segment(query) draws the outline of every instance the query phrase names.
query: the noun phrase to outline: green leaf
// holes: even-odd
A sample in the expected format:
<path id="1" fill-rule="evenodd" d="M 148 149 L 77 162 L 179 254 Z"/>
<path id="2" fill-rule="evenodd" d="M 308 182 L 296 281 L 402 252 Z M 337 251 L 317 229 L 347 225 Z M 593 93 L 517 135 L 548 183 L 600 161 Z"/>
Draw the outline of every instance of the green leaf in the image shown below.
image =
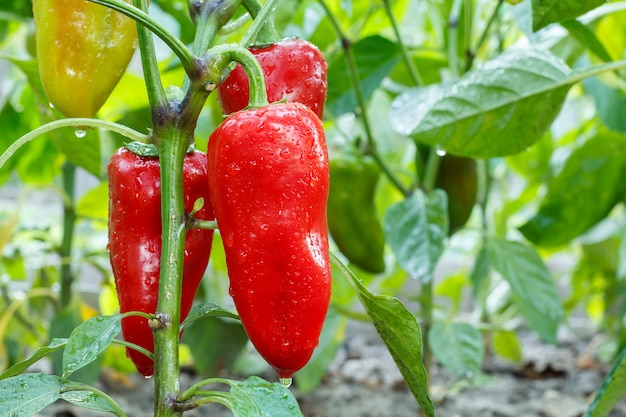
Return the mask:
<path id="1" fill-rule="evenodd" d="M 367 313 L 371 318 L 378 332 L 399 369 L 412 393 L 426 416 L 431 417 L 435 416 L 434 408 L 428 392 L 428 377 L 422 361 L 422 337 L 419 325 L 413 314 L 396 298 L 372 294 L 359 280 L 338 258 L 332 255 L 333 265 L 351 284 Z"/>
<path id="2" fill-rule="evenodd" d="M 104 181 L 88 191 L 81 197 L 76 206 L 76 213 L 79 217 L 91 219 L 96 219 L 104 221 L 108 219 L 108 181 Z"/>
<path id="3" fill-rule="evenodd" d="M 518 242 L 509 241 L 491 236 L 487 240 L 487 248 L 490 262 L 493 267 L 510 286 L 514 301 L 520 312 L 525 318 L 529 326 L 539 334 L 542 339 L 552 343 L 556 343 L 556 335 L 558 326 L 564 315 L 562 305 L 558 295 L 556 287 L 548 270 L 535 249 Z"/>
<path id="4" fill-rule="evenodd" d="M 552 23 L 560 22 L 577 17 L 605 3 L 607 0 L 532 0 L 532 10 L 533 30 L 536 31 Z"/>
<path id="5" fill-rule="evenodd" d="M 479 302 L 485 300 L 489 292 L 489 288 L 490 278 L 489 280 L 490 265 L 488 253 L 486 247 L 483 245 L 480 250 L 476 259 L 470 275 L 470 280 L 472 284 L 472 293 L 475 301 Z"/>
<path id="6" fill-rule="evenodd" d="M 572 152 L 559 173 L 549 181 L 547 192 L 540 205 L 539 210 L 520 230 L 528 240 L 539 246 L 552 247 L 566 244 L 574 238 L 585 232 L 608 215 L 613 208 L 626 195 L 626 183 L 623 179 L 626 175 L 626 135 L 608 131 L 599 133 Z"/>
<path id="7" fill-rule="evenodd" d="M 374 35 L 360 40 L 350 46 L 355 59 L 364 99 L 366 101 L 370 98 L 375 89 L 379 87 L 384 78 L 390 73 L 401 58 L 398 46 L 394 43 L 378 35 Z M 343 114 L 353 112 L 357 106 L 353 85 L 349 73 L 344 54 L 337 54 L 329 64 L 328 75 L 328 89 L 326 109 L 335 116 L 339 116 Z"/>
<path id="8" fill-rule="evenodd" d="M 430 281 L 436 265 L 443 251 L 448 229 L 447 206 L 447 198 L 443 190 L 434 190 L 427 196 L 419 189 L 408 198 L 389 207 L 384 218 L 384 229 L 387 241 L 401 267 L 413 278 Z"/>
<path id="9" fill-rule="evenodd" d="M 70 374 L 95 360 L 99 354 L 103 352 L 111 343 L 115 336 L 119 334 L 121 330 L 120 322 L 122 317 L 120 314 L 113 316 L 99 316 L 91 318 L 78 326 L 71 334 L 63 354 L 63 378 L 66 379 Z"/>
<path id="10" fill-rule="evenodd" d="M 500 330 L 493 333 L 491 337 L 491 344 L 494 351 L 500 356 L 508 360 L 515 362 L 519 362 L 523 359 L 522 348 L 515 332 Z"/>
<path id="11" fill-rule="evenodd" d="M 215 375 L 220 370 L 224 368 L 230 369 L 245 347 L 248 341 L 248 337 L 239 321 L 227 320 L 223 320 L 219 318 L 214 319 L 196 320 L 190 325 L 186 327 L 183 340 L 189 347 L 194 360 L 194 367 L 199 374 L 207 376 Z M 221 342 L 216 343 L 217 339 Z"/>
<path id="12" fill-rule="evenodd" d="M 189 325 L 198 319 L 207 318 L 217 317 L 230 318 L 234 319 L 239 320 L 239 316 L 215 304 L 211 303 L 207 303 L 203 304 L 195 304 L 190 311 L 187 317 L 181 325 L 183 328 Z"/>
<path id="13" fill-rule="evenodd" d="M 76 296 L 71 299 L 70 303 L 65 306 L 54 315 L 50 323 L 49 334 L 49 338 L 69 338 L 74 330 L 83 322 L 81 311 L 81 301 L 80 297 Z M 99 359 L 86 366 L 79 370 L 72 375 L 72 380 L 76 382 L 80 382 L 88 384 L 92 383 L 98 379 L 100 375 L 100 361 Z M 53 373 L 58 375 L 62 375 L 64 371 L 64 365 L 63 360 L 64 352 L 60 351 L 55 351 L 51 353 L 51 358 Z"/>
<path id="14" fill-rule="evenodd" d="M 232 406 L 231 410 L 233 413 L 234 417 L 272 417 L 276 416 L 293 417 L 301 417 L 302 415 L 297 402 L 290 390 L 278 383 L 271 383 L 253 375 L 244 381 L 231 385 L 231 393 Z"/>
<path id="15" fill-rule="evenodd" d="M 70 382 L 69 385 L 72 389 L 61 392 L 61 399 L 78 406 L 89 409 L 99 411 L 109 412 L 119 417 L 126 417 L 126 414 L 114 400 L 107 395 L 92 387 L 87 387 L 90 389 L 80 389 L 80 386 Z"/>
<path id="16" fill-rule="evenodd" d="M 546 131 L 558 114 L 571 86 L 578 79 L 570 75 L 571 71 L 563 61 L 545 51 L 530 49 L 516 49 L 505 53 L 486 63 L 481 67 L 468 73 L 457 82 L 440 88 L 416 89 L 410 90 L 395 99 L 390 112 L 391 123 L 398 132 L 419 141 L 457 155 L 478 158 L 498 157 L 517 153 L 536 143 Z"/>
<path id="17" fill-rule="evenodd" d="M 61 381 L 58 376 L 35 373 L 29 373 L 16 376 L 6 379 L 0 380 L 0 401 L 1 407 L 0 412 L 2 416 L 11 417 L 29 417 L 37 413 L 56 401 L 60 397 Z"/>
<path id="18" fill-rule="evenodd" d="M 626 350 L 623 350 L 615 360 L 611 369 L 597 392 L 593 401 L 582 417 L 603 417 L 607 415 L 620 400 L 626 396 Z"/>
<path id="19" fill-rule="evenodd" d="M 23 372 L 32 365 L 52 352 L 62 349 L 66 344 L 68 339 L 58 338 L 59 339 L 54 339 L 46 346 L 37 348 L 28 358 L 21 362 L 15 364 L 1 374 L 0 375 L 0 380 L 17 375 Z"/>
<path id="20" fill-rule="evenodd" d="M 626 132 L 626 95 L 620 89 L 612 87 L 606 84 L 598 77 L 593 77 L 583 81 L 583 85 L 585 89 L 594 99 L 597 113 L 604 124 L 610 129 L 622 132 Z"/>
<path id="21" fill-rule="evenodd" d="M 574 19 L 562 22 L 561 24 L 569 33 L 569 34 L 575 38 L 591 52 L 604 62 L 610 62 L 612 59 L 605 47 L 599 40 L 595 34 L 590 28 L 579 21 Z"/>
<path id="22" fill-rule="evenodd" d="M 484 346 L 481 334 L 476 328 L 466 323 L 435 323 L 430 330 L 428 339 L 431 350 L 435 356 L 441 363 L 445 367 L 457 376 L 467 377 L 471 377 L 477 374 L 481 369 L 484 353 Z"/>

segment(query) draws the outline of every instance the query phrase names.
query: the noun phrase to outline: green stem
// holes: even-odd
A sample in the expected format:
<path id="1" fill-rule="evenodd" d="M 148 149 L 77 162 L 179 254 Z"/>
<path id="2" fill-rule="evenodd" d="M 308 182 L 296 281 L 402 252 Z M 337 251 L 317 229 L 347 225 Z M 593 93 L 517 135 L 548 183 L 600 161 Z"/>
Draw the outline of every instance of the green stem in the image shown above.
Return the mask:
<path id="1" fill-rule="evenodd" d="M 153 109 L 157 108 L 167 100 L 161 80 L 154 44 L 152 33 L 147 27 L 137 22 L 137 29 L 139 48 L 141 57 L 143 73 L 150 106 Z M 148 7 L 147 0 L 134 0 L 134 5 L 140 10 L 147 14 Z"/>
<path id="2" fill-rule="evenodd" d="M 180 417 L 183 411 L 176 407 L 176 399 L 180 391 L 179 380 L 180 367 L 179 358 L 180 312 L 185 239 L 189 217 L 185 212 L 183 194 L 183 161 L 188 148 L 193 141 L 193 134 L 199 115 L 210 92 L 206 87 L 203 79 L 191 77 L 191 85 L 182 103 L 170 103 L 165 107 L 158 109 L 161 116 L 154 125 L 154 133 L 160 161 L 162 229 L 162 239 L 159 292 L 156 315 L 162 325 L 154 329 L 155 345 L 155 417 Z"/>
<path id="3" fill-rule="evenodd" d="M 397 43 L 399 44 L 401 53 L 406 66 L 408 70 L 414 84 L 418 86 L 424 85 L 423 79 L 418 69 L 415 65 L 403 40 L 396 20 L 389 0 L 383 0 L 383 4 L 387 15 L 389 19 L 395 34 Z"/>
<path id="4" fill-rule="evenodd" d="M 452 6 L 448 22 L 448 54 L 449 66 L 451 74 L 450 74 L 453 78 L 457 78 L 459 75 L 458 42 L 458 32 L 460 13 L 462 4 L 462 0 L 454 0 Z"/>
<path id="5" fill-rule="evenodd" d="M 483 160 L 481 161 L 477 161 L 479 168 L 482 173 L 482 184 L 480 196 L 478 197 L 478 201 L 481 211 L 482 229 L 486 231 L 489 226 L 487 212 L 487 208 L 491 186 L 492 179 L 491 174 L 489 167 L 489 160 Z"/>
<path id="6" fill-rule="evenodd" d="M 429 333 L 432 326 L 433 316 L 433 295 L 434 291 L 432 279 L 430 279 L 422 285 L 422 291 L 420 297 L 422 312 L 421 331 L 422 329 L 422 343 L 423 353 L 422 359 L 427 375 L 431 375 L 432 355 L 432 350 L 430 349 L 429 338 Z"/>
<path id="7" fill-rule="evenodd" d="M 422 188 L 426 193 L 430 192 L 434 188 L 436 181 L 438 173 L 441 157 L 436 150 L 437 149 L 431 149 L 428 155 L 428 159 L 426 163 L 425 168 L 424 176 L 422 182 Z"/>
<path id="8" fill-rule="evenodd" d="M 276 42 L 280 37 L 275 28 L 271 16 L 274 10 L 277 0 L 268 0 L 263 7 L 258 0 L 242 0 L 242 4 L 250 14 L 254 20 L 253 24 L 249 28 L 240 42 L 243 47 L 247 48 L 254 42 L 261 45 L 267 45 Z"/>
<path id="9" fill-rule="evenodd" d="M 144 11 L 134 6 L 127 3 L 123 0 L 88 0 L 94 3 L 103 5 L 111 8 L 133 19 L 137 22 L 146 27 L 166 44 L 179 59 L 187 74 L 194 74 L 200 70 L 197 65 L 197 59 L 184 44 L 157 21 Z"/>
<path id="10" fill-rule="evenodd" d="M 324 9 L 337 35 L 341 39 L 341 44 L 344 50 L 348 73 L 355 95 L 357 103 L 357 108 L 355 111 L 362 124 L 366 138 L 367 148 L 364 153 L 372 156 L 383 172 L 394 186 L 405 196 L 411 193 L 399 180 L 388 167 L 379 154 L 373 136 L 367 112 L 366 103 L 363 94 L 355 58 L 351 46 L 351 42 L 344 33 L 339 23 L 324 0 L 318 0 Z"/>
<path id="11" fill-rule="evenodd" d="M 138 141 L 146 143 L 150 140 L 149 136 L 140 133 L 123 125 L 118 124 L 111 122 L 96 119 L 84 118 L 68 118 L 47 123 L 33 130 L 21 137 L 11 144 L 0 157 L 0 168 L 2 168 L 7 161 L 20 147 L 29 142 L 44 134 L 59 128 L 70 127 L 84 129 L 84 127 L 90 127 L 106 129 L 119 134 L 132 140 Z"/>
<path id="12" fill-rule="evenodd" d="M 61 244 L 59 250 L 59 256 L 63 259 L 71 260 L 71 254 L 75 223 L 76 223 L 76 212 L 74 207 L 75 197 L 75 182 L 76 166 L 69 162 L 65 162 L 62 168 L 63 190 L 66 197 L 63 206 L 63 235 Z M 74 279 L 74 275 L 72 269 L 72 261 L 61 263 L 60 272 L 61 276 L 60 295 L 60 302 L 62 306 L 68 305 L 71 299 Z"/>
<path id="13" fill-rule="evenodd" d="M 174 400 L 179 394 L 179 376 L 180 370 L 178 354 L 179 348 L 180 307 L 182 286 L 182 278 L 186 225 L 183 196 L 182 170 L 188 139 L 186 132 L 169 125 L 169 129 L 156 135 L 160 160 L 162 227 L 162 243 L 159 294 L 156 312 L 162 326 L 154 330 L 155 342 L 155 417 L 178 417 L 183 414 L 173 408 Z"/>
<path id="14" fill-rule="evenodd" d="M 203 56 L 213 43 L 218 30 L 223 25 L 228 22 L 240 4 L 240 0 L 203 0 L 205 1 L 192 3 L 198 6 L 192 9 L 192 13 L 193 19 L 196 25 L 196 32 L 191 51 L 196 56 Z M 183 86 L 183 91 L 187 91 L 191 84 L 189 76 L 186 75 Z"/>
<path id="15" fill-rule="evenodd" d="M 263 71 L 255 57 L 245 48 L 239 45 L 233 44 L 224 44 L 215 46 L 209 50 L 205 59 L 210 80 L 217 84 L 221 82 L 230 63 L 237 62 L 241 64 L 248 77 L 250 85 L 249 108 L 259 108 L 268 105 L 267 95 Z"/>
<path id="16" fill-rule="evenodd" d="M 483 31 L 479 40 L 473 50 L 468 50 L 468 58 L 466 62 L 465 68 L 465 72 L 469 71 L 472 68 L 476 55 L 486 40 L 490 30 L 498 14 L 501 7 L 505 0 L 499 0 Z"/>
<path id="17" fill-rule="evenodd" d="M 218 226 L 216 221 L 195 219 L 194 221 L 189 224 L 189 229 L 193 228 L 208 229 L 214 230 L 218 229 Z"/>
<path id="18" fill-rule="evenodd" d="M 118 339 L 114 339 L 112 342 L 134 350 L 143 354 L 152 359 L 154 358 L 154 355 L 148 350 L 140 346 L 133 343 L 128 342 L 124 340 Z"/>
<path id="19" fill-rule="evenodd" d="M 245 13 L 237 18 L 222 26 L 220 28 L 218 31 L 218 34 L 223 35 L 228 35 L 236 31 L 241 28 L 246 24 L 252 19 L 251 15 L 249 13 Z"/>

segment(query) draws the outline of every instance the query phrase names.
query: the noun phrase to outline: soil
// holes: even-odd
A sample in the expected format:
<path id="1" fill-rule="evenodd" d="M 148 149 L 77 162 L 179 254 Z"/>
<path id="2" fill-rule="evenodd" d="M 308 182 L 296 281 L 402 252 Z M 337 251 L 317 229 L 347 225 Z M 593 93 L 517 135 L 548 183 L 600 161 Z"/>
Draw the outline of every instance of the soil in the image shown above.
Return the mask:
<path id="1" fill-rule="evenodd" d="M 581 417 L 609 369 L 609 365 L 599 360 L 597 356 L 605 339 L 584 326 L 572 327 L 560 331 L 558 346 L 546 345 L 530 332 L 521 335 L 524 360 L 520 363 L 511 363 L 487 354 L 481 374 L 469 379 L 455 377 L 434 363 L 431 376 L 431 394 L 438 417 Z M 307 394 L 300 394 L 295 387 L 291 388 L 299 403 L 305 417 L 419 417 L 419 408 L 389 354 L 372 326 L 359 323 L 351 323 L 344 345 L 329 368 L 321 386 Z M 149 417 L 153 415 L 153 382 L 134 376 L 125 381 L 105 374 L 99 386 L 113 397 L 131 417 Z M 39 415 L 49 417 L 102 417 L 110 415 L 78 408 L 63 402 L 59 402 L 47 408 Z M 185 413 L 186 417 L 224 417 L 233 415 L 220 405 L 210 405 Z M 611 413 L 610 417 L 626 416 L 626 401 L 622 400 Z M 197 377 L 182 373 L 181 386 L 185 388 L 195 381 Z M 262 376 L 273 381 L 272 373 Z"/>

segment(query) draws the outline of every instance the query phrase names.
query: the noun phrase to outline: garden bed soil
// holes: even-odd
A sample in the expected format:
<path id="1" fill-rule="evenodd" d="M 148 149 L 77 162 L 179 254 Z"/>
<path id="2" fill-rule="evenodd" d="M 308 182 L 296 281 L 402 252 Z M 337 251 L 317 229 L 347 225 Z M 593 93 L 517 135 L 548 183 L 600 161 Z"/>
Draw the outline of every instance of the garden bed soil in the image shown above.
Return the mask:
<path id="1" fill-rule="evenodd" d="M 560 332 L 558 346 L 544 344 L 533 332 L 521 334 L 523 361 L 512 364 L 487 353 L 481 374 L 468 379 L 455 377 L 435 364 L 432 371 L 430 391 L 438 417 L 581 417 L 611 366 L 598 359 L 598 352 L 604 341 L 602 336 L 580 327 L 575 331 L 568 327 Z M 364 323 L 351 323 L 346 340 L 320 386 L 311 393 L 300 394 L 295 387 L 291 388 L 299 403 L 305 417 L 419 417 L 419 408 L 392 359 L 372 326 Z M 106 371 L 98 385 L 115 399 L 130 417 L 153 417 L 153 381 L 142 379 L 136 375 L 126 378 Z M 110 414 L 81 409 L 60 401 L 44 410 L 40 415 L 47 417 L 104 417 Z M 220 405 L 210 405 L 185 413 L 185 417 L 224 417 L 233 415 Z M 621 401 L 608 416 L 612 417 L 626 416 L 626 401 Z M 184 372 L 181 376 L 181 386 L 185 388 L 197 380 L 197 377 Z M 264 377 L 270 381 L 275 378 L 269 371 Z"/>

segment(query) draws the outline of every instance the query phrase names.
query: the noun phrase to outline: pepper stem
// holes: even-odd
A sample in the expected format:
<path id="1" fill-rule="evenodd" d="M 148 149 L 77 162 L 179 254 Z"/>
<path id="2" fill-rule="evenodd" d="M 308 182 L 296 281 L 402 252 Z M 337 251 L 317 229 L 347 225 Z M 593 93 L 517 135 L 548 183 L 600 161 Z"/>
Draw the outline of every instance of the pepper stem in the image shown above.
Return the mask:
<path id="1" fill-rule="evenodd" d="M 252 53 L 242 46 L 235 44 L 218 45 L 208 51 L 205 60 L 207 66 L 209 79 L 218 85 L 226 76 L 225 72 L 233 61 L 241 64 L 248 77 L 250 85 L 249 90 L 250 92 L 248 108 L 259 108 L 268 105 L 266 87 L 262 68 Z"/>

